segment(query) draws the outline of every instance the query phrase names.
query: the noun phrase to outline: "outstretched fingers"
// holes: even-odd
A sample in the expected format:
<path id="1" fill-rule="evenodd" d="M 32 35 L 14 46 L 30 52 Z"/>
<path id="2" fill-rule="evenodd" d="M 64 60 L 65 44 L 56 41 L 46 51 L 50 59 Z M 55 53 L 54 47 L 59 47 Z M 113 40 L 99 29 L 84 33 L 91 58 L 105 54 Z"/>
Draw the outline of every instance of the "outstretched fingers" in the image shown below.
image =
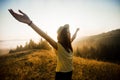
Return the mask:
<path id="1" fill-rule="evenodd" d="M 18 11 L 22 14 L 15 13 L 12 9 L 8 9 L 9 12 L 13 15 L 17 15 L 26 14 L 24 13 L 20 10 Z"/>
<path id="2" fill-rule="evenodd" d="M 18 16 L 22 16 L 19 14 L 15 13 L 12 9 L 8 9 L 12 16 L 14 16 L 16 18 Z"/>
<path id="3" fill-rule="evenodd" d="M 79 31 L 80 29 L 78 27 L 76 31 Z"/>
<path id="4" fill-rule="evenodd" d="M 17 10 L 22 14 L 24 15 L 26 14 L 21 11 L 22 10 Z"/>
<path id="5" fill-rule="evenodd" d="M 8 9 L 8 10 L 13 16 L 14 12 L 12 9 Z"/>
<path id="6" fill-rule="evenodd" d="M 14 17 L 15 17 L 16 13 L 11 9 L 9 9 L 10 14 Z"/>

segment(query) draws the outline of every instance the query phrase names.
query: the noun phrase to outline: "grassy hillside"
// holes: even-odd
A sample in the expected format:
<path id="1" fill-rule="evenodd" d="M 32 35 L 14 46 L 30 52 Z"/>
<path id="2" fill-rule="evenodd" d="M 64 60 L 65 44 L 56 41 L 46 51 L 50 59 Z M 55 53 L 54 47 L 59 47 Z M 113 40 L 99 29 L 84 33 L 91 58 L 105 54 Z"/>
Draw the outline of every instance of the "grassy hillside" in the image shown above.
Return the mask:
<path id="1" fill-rule="evenodd" d="M 12 54 L 8 54 L 3 56 L 0 56 L 0 80 L 54 80 L 55 73 L 56 61 L 55 53 L 51 50 L 52 51 L 44 50 L 35 51 L 28 50 L 23 52 L 23 51 Z M 73 76 L 73 80 L 120 80 L 120 65 L 115 64 L 111 63 L 104 62 L 100 62 L 93 60 L 85 59 L 78 57 L 74 57 L 73 61 L 74 67 Z"/>
<path id="2" fill-rule="evenodd" d="M 112 62 L 120 64 L 120 29 L 116 29 L 118 30 L 113 30 L 108 32 L 96 35 L 90 36 L 78 41 L 75 45 L 76 48 L 77 46 L 76 52 L 75 52 L 77 56 L 79 56 L 85 58 L 95 59 L 100 60 Z"/>

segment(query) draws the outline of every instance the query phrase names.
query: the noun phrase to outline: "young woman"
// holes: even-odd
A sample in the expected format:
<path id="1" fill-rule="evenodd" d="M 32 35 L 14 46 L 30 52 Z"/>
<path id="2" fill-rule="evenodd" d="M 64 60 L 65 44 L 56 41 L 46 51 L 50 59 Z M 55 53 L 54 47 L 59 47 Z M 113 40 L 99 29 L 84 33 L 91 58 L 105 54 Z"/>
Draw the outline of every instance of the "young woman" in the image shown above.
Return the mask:
<path id="1" fill-rule="evenodd" d="M 22 14 L 15 13 L 12 9 L 9 9 L 9 11 L 14 18 L 19 21 L 23 23 L 27 24 L 41 36 L 48 41 L 51 45 L 56 51 L 57 58 L 57 62 L 56 73 L 55 80 L 72 80 L 72 76 L 73 66 L 72 62 L 73 54 L 73 50 L 71 44 L 73 40 L 74 40 L 79 29 L 80 28 L 77 28 L 75 33 L 74 34 L 72 38 L 71 37 L 69 29 L 69 25 L 67 24 L 59 28 L 57 32 L 58 33 L 57 40 L 58 38 L 58 42 L 56 42 L 49 36 L 35 25 L 30 19 L 27 15 L 20 10 L 18 11 Z"/>

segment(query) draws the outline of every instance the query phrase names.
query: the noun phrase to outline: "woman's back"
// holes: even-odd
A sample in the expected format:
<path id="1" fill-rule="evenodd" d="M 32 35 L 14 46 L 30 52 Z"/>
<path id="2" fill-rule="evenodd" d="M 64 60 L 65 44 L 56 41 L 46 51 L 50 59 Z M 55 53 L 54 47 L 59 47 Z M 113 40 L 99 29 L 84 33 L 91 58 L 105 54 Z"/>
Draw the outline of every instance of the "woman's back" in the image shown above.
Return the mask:
<path id="1" fill-rule="evenodd" d="M 73 52 L 70 50 L 69 54 L 60 43 L 57 43 L 58 48 L 56 52 L 57 58 L 57 63 L 56 72 L 68 72 L 73 70 L 73 61 L 72 60 L 73 56 Z"/>

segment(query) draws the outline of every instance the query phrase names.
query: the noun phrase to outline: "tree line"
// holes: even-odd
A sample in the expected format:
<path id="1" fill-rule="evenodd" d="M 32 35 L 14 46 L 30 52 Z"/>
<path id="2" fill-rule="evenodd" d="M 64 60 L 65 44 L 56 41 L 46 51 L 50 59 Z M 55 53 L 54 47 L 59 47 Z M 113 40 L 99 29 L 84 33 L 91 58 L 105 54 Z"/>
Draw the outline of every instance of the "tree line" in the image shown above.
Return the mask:
<path id="1" fill-rule="evenodd" d="M 77 56 L 90 59 L 94 59 L 99 60 L 112 62 L 120 64 L 120 45 L 119 44 L 117 45 L 106 45 L 101 43 L 98 45 L 96 46 L 98 47 L 85 45 L 81 48 L 77 47 L 75 51 L 75 56 Z"/>
<path id="2" fill-rule="evenodd" d="M 22 51 L 36 49 L 43 49 L 50 50 L 51 48 L 51 47 L 47 41 L 42 39 L 42 37 L 38 43 L 35 43 L 31 38 L 29 42 L 30 43 L 26 42 L 25 46 L 20 45 L 16 45 L 18 46 L 14 49 L 10 49 L 9 53 L 12 53 Z"/>

